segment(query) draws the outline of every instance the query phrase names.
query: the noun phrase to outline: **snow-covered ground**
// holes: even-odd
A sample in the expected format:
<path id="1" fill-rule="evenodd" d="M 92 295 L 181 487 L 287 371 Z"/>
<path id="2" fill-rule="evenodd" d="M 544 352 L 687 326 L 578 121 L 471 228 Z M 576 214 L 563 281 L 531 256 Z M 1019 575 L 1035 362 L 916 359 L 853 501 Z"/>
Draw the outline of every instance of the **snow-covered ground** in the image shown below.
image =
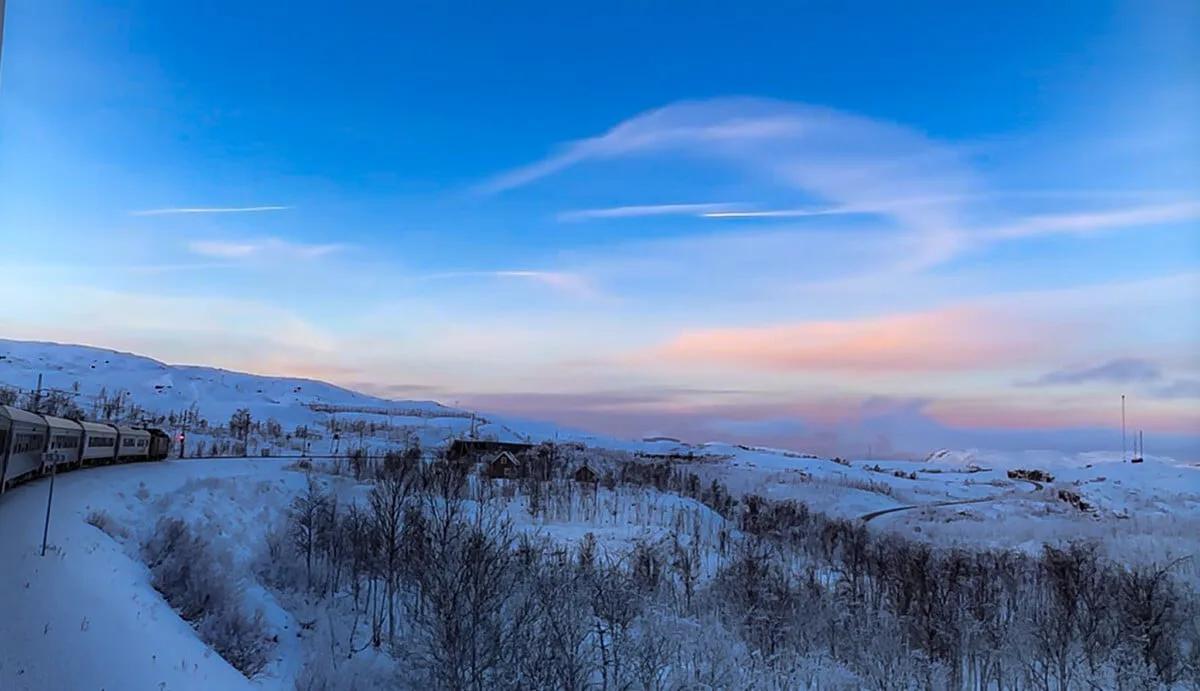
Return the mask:
<path id="1" fill-rule="evenodd" d="M 245 546 L 242 556 L 261 538 L 262 517 L 287 503 L 304 476 L 283 471 L 283 461 L 224 460 L 134 464 L 77 471 L 56 477 L 47 554 L 40 553 L 49 481 L 26 484 L 4 495 L 0 505 L 0 589 L 5 612 L 0 621 L 0 689 L 249 689 L 255 686 L 203 643 L 151 586 L 148 569 L 131 552 L 139 532 L 153 528 L 156 513 L 189 512 L 223 540 Z M 97 510 L 109 513 L 115 524 L 130 533 L 127 546 L 88 523 L 88 515 Z M 235 487 L 243 496 L 229 495 Z"/>
<path id="2" fill-rule="evenodd" d="M 110 398 L 123 390 L 129 401 L 149 413 L 165 416 L 192 408 L 211 425 L 208 431 L 189 430 L 190 456 L 196 443 L 228 439 L 227 421 L 237 409 L 249 409 L 255 421 L 277 420 L 287 439 L 252 438 L 250 452 L 294 453 L 306 445 L 313 454 L 360 445 L 379 451 L 415 439 L 431 450 L 474 431 L 481 438 L 538 442 L 544 440 L 573 441 L 643 456 L 649 463 L 666 457 L 694 457 L 693 470 L 705 480 L 719 479 L 737 493 L 754 493 L 773 499 L 793 498 L 834 516 L 857 517 L 898 507 L 930 506 L 930 510 L 911 510 L 890 514 L 877 525 L 915 530 L 927 537 L 973 540 L 986 536 L 991 543 L 1017 547 L 1072 532 L 1095 533 L 1098 523 L 1120 532 L 1168 521 L 1181 523 L 1179 532 L 1186 536 L 1200 508 L 1200 467 L 1151 456 L 1142 464 L 1122 463 L 1119 452 L 1107 451 L 1072 455 L 1049 451 L 1005 452 L 942 450 L 925 459 L 857 459 L 841 463 L 795 451 L 715 443 L 694 444 L 668 439 L 642 440 L 615 439 L 479 411 L 458 410 L 431 401 L 387 400 L 317 381 L 259 376 L 203 367 L 168 365 L 145 357 L 90 347 L 0 339 L 0 385 L 28 391 L 42 373 L 44 388 L 70 392 L 87 415 L 102 391 Z M 1012 469 L 1040 469 L 1053 475 L 1055 480 L 1039 490 L 1006 475 Z M 1091 510 L 1082 512 L 1059 495 L 1061 489 L 1080 497 Z M 344 428 L 357 422 L 375 426 L 375 432 L 347 433 Z M 313 436 L 303 443 L 290 435 L 302 425 Z M 343 427 L 341 443 L 332 440 L 331 419 Z M 979 503 L 933 508 L 938 503 L 987 499 Z M 971 531 L 970 523 L 987 523 L 988 530 Z"/>
<path id="3" fill-rule="evenodd" d="M 80 470 L 56 477 L 47 553 L 40 553 L 49 481 L 32 482 L 9 492 L 0 503 L 0 552 L 5 558 L 0 578 L 5 613 L 0 622 L 0 689 L 294 689 L 304 655 L 299 650 L 315 633 L 303 631 L 295 617 L 253 576 L 255 560 L 261 558 L 266 533 L 280 524 L 294 497 L 305 487 L 309 475 L 283 459 L 203 459 L 146 463 Z M 163 516 L 177 517 L 206 531 L 227 572 L 237 574 L 246 607 L 263 611 L 269 634 L 276 639 L 266 671 L 251 682 L 206 646 L 151 585 L 151 574 L 136 553 Z M 601 489 L 566 506 L 549 505 L 536 518 L 527 513 L 525 500 L 497 498 L 516 528 L 573 546 L 591 532 L 601 553 L 626 549 L 636 540 L 656 541 L 684 522 L 707 542 L 715 542 L 723 520 L 695 501 L 646 489 L 616 493 Z M 364 499 L 370 485 L 347 478 L 314 473 L 319 482 L 344 502 Z M 108 533 L 95 525 L 99 515 Z"/>
<path id="4" fill-rule="evenodd" d="M 1117 561 L 1158 562 L 1195 554 L 1178 568 L 1194 582 L 1200 581 L 1200 467 L 1151 456 L 1142 464 L 1123 463 L 1119 451 L 1069 455 L 1052 452 L 941 451 L 925 459 L 827 459 L 787 450 L 668 440 L 619 440 L 420 401 L 391 401 L 311 380 L 271 378 L 200 367 L 168 365 L 139 356 L 86 347 L 0 340 L 0 385 L 28 390 L 43 373 L 43 387 L 69 392 L 87 414 L 100 396 L 122 393 L 143 412 L 164 417 L 193 409 L 210 423 L 207 431 L 190 435 L 212 442 L 229 438 L 228 418 L 243 407 L 258 421 L 277 420 L 288 440 L 255 437 L 256 446 L 277 453 L 297 446 L 291 432 L 302 426 L 315 431 L 322 451 L 331 446 L 331 421 L 370 424 L 355 442 L 376 449 L 397 448 L 415 438 L 428 450 L 471 432 L 498 439 L 580 441 L 650 463 L 671 460 L 709 482 L 717 479 L 734 493 L 803 501 L 814 510 L 845 518 L 872 517 L 870 528 L 938 542 L 1006 547 L 1035 552 L 1045 543 L 1083 537 L 1098 540 Z M 29 482 L 0 498 L 0 689 L 94 688 L 165 689 L 294 688 L 304 645 L 313 645 L 296 621 L 294 603 L 281 603 L 251 575 L 265 538 L 308 480 L 288 459 L 221 458 L 107 467 L 67 473 L 57 478 L 48 554 L 39 555 L 48 481 Z M 207 531 L 230 573 L 245 574 L 242 595 L 278 639 L 266 672 L 250 682 L 211 650 L 156 592 L 136 551 L 162 516 L 180 517 Z M 534 518 L 522 497 L 513 498 L 504 509 L 517 528 L 575 545 L 591 532 L 601 549 L 620 551 L 636 541 L 664 540 L 686 521 L 697 538 L 712 543 L 730 529 L 717 514 L 693 500 L 651 490 L 612 492 L 600 489 L 590 501 L 548 506 Z M 321 482 L 344 501 L 362 500 L 370 486 L 347 477 L 321 474 Z M 1040 470 L 1054 479 L 1037 483 L 1009 476 L 1015 470 Z M 99 515 L 111 534 L 91 525 Z"/>

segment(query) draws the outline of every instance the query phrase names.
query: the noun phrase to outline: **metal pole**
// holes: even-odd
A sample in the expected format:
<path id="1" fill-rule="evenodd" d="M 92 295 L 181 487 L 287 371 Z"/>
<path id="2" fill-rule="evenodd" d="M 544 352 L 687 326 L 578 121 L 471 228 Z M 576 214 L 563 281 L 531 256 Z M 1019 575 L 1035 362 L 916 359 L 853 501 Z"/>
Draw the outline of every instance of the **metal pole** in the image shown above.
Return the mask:
<path id="1" fill-rule="evenodd" d="M 1127 460 L 1127 455 L 1126 450 L 1127 446 L 1126 441 L 1126 423 L 1125 400 L 1125 395 L 1121 395 L 1121 402 L 1122 424 L 1122 456 L 1123 462 Z"/>
<path id="2" fill-rule="evenodd" d="M 31 412 L 40 413 L 40 397 L 43 380 L 43 376 L 40 372 L 38 375 L 37 386 L 34 395 L 33 406 L 34 410 Z"/>
<path id="3" fill-rule="evenodd" d="M 52 471 L 50 481 L 47 505 L 44 527 L 42 548 L 41 549 L 41 556 L 44 557 L 47 549 L 48 530 L 50 519 L 53 496 L 54 484 L 56 473 L 57 463 L 52 464 Z"/>

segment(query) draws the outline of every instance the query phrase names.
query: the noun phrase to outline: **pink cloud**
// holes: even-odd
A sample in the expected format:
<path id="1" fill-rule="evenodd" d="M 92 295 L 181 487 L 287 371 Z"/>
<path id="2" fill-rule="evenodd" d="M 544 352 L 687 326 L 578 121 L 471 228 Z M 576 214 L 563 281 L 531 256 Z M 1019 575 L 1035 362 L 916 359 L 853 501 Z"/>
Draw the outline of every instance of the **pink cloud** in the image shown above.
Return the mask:
<path id="1" fill-rule="evenodd" d="M 1069 428 L 1099 428 L 1120 429 L 1120 400 L 1115 396 L 1106 400 L 1097 400 L 1093 397 L 1073 400 L 1051 400 L 1033 399 L 1026 401 L 986 399 L 961 399 L 934 401 L 926 405 L 925 412 L 933 419 L 950 427 L 971 428 L 1050 430 Z M 1128 422 L 1130 429 L 1142 429 L 1156 433 L 1189 434 L 1200 428 L 1200 411 L 1157 401 L 1138 401 Z"/>
<path id="2" fill-rule="evenodd" d="M 888 372 L 956 371 L 1025 362 L 1045 351 L 1050 340 L 1043 330 L 1022 326 L 1006 314 L 992 308 L 965 306 L 923 312 L 852 320 L 814 321 L 759 327 L 721 328 L 686 331 L 648 354 L 648 359 L 681 363 L 711 363 L 771 371 L 843 370 L 879 373 Z"/>

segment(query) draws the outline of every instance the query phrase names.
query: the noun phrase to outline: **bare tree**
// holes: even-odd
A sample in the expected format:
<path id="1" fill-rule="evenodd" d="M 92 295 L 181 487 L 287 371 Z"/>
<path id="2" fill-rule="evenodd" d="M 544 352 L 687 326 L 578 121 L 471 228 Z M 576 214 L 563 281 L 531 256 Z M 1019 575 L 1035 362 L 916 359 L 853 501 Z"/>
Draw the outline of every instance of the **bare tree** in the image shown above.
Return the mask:
<path id="1" fill-rule="evenodd" d="M 377 538 L 381 556 L 385 586 L 386 617 L 389 644 L 394 644 L 397 625 L 396 597 L 401 571 L 401 557 L 405 524 L 404 519 L 407 503 L 416 477 L 413 466 L 403 464 L 397 466 L 378 479 L 370 495 L 371 518 Z"/>
<path id="2" fill-rule="evenodd" d="M 312 574 L 314 553 L 317 546 L 318 532 L 328 510 L 330 501 L 329 495 L 322 491 L 318 483 L 310 476 L 307 481 L 305 492 L 293 500 L 291 511 L 292 538 L 296 547 L 305 557 L 307 589 L 311 590 L 313 585 Z"/>

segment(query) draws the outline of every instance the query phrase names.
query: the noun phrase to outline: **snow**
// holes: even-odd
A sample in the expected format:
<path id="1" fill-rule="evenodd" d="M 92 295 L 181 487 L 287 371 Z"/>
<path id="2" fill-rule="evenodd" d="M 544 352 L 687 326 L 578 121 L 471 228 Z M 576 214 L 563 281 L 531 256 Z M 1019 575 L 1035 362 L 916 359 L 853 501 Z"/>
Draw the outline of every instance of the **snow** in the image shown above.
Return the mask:
<path id="1" fill-rule="evenodd" d="M 297 482 L 284 477 L 282 462 L 221 460 L 134 464 L 77 471 L 56 477 L 48 553 L 40 557 L 40 544 L 49 482 L 29 483 L 6 494 L 0 504 L 0 553 L 5 556 L 0 578 L 5 613 L 0 622 L 0 689 L 247 689 L 258 688 L 204 644 L 150 585 L 148 569 L 119 543 L 85 520 L 93 510 L 105 510 L 122 525 L 148 528 L 155 503 L 175 506 L 182 497 L 213 530 L 250 529 L 256 524 L 245 515 L 233 521 L 227 512 L 246 510 L 246 506 L 203 506 L 203 497 L 190 482 Z M 248 535 L 233 535 L 249 546 Z"/>
<path id="2" fill-rule="evenodd" d="M 0 592 L 7 593 L 0 630 L 0 689 L 96 688 L 125 689 L 292 689 L 302 670 L 298 622 L 251 574 L 267 531 L 278 524 L 295 494 L 304 487 L 308 477 L 281 459 L 206 459 L 143 463 L 79 470 L 56 477 L 48 554 L 39 557 L 42 526 L 49 483 L 45 480 L 22 485 L 0 500 L 0 554 L 5 555 L 5 568 L 0 571 Z M 268 629 L 278 637 L 272 663 L 264 673 L 250 682 L 207 647 L 151 586 L 149 573 L 134 551 L 162 516 L 178 517 L 205 530 L 233 573 L 245 574 L 242 593 L 249 607 L 263 609 Z M 638 540 L 652 542 L 666 538 L 676 520 L 694 520 L 704 527 L 705 541 L 714 541 L 723 519 L 695 501 L 650 490 L 616 493 L 601 489 L 570 508 L 548 506 L 536 519 L 528 514 L 524 499 L 513 499 L 505 512 L 517 528 L 573 545 L 592 532 L 602 553 L 617 552 Z M 348 478 L 320 475 L 318 480 L 337 491 L 341 500 L 363 499 L 370 486 Z M 125 536 L 112 537 L 87 521 L 94 512 L 102 512 Z"/>
<path id="3" fill-rule="evenodd" d="M 43 375 L 43 388 L 70 391 L 79 383 L 80 406 L 88 412 L 91 398 L 104 389 L 111 395 L 121 390 L 128 391 L 133 401 L 149 411 L 165 414 L 172 411 L 179 412 L 194 404 L 213 424 L 225 421 L 239 408 L 250 407 L 260 419 L 274 417 L 287 427 L 315 423 L 327 416 L 312 406 L 329 406 L 335 409 L 393 411 L 400 417 L 407 411 L 417 420 L 432 419 L 458 420 L 469 425 L 469 414 L 431 401 L 395 401 L 362 394 L 323 382 L 307 379 L 271 377 L 234 372 L 215 368 L 165 364 L 143 356 L 84 346 L 0 339 L 0 384 L 27 390 L 35 388 L 38 374 Z"/>
<path id="4" fill-rule="evenodd" d="M 0 497 L 0 689 L 93 688 L 125 689 L 293 689 L 304 657 L 300 647 L 316 644 L 300 636 L 295 603 L 280 603 L 250 575 L 267 531 L 276 525 L 306 477 L 279 459 L 209 459 L 126 465 L 77 471 L 56 477 L 48 554 L 39 556 L 48 481 L 30 482 Z M 406 426 L 427 449 L 466 434 L 474 423 L 481 434 L 501 439 L 576 441 L 657 461 L 668 455 L 693 459 L 685 466 L 705 483 L 718 479 L 734 493 L 803 501 L 816 511 L 855 519 L 897 508 L 870 521 L 870 527 L 938 542 L 1038 550 L 1046 542 L 1083 537 L 1099 540 L 1114 559 L 1157 561 L 1200 552 L 1200 467 L 1152 456 L 1139 464 L 1123 462 L 1119 450 L 1067 455 L 1053 451 L 942 450 L 921 461 L 901 459 L 853 459 L 841 462 L 788 450 L 713 443 L 693 444 L 671 439 L 621 440 L 488 413 L 480 415 L 427 401 L 392 401 L 309 380 L 267 377 L 201 367 L 168 365 L 145 357 L 88 347 L 0 340 L 0 384 L 29 389 L 42 372 L 45 387 L 78 392 L 81 407 L 101 391 L 128 391 L 133 402 L 161 416 L 194 406 L 216 427 L 240 408 L 249 408 L 255 420 L 276 419 L 289 431 L 299 424 L 319 428 L 333 416 Z M 272 665 L 251 682 L 207 647 L 151 586 L 149 574 L 135 550 L 161 516 L 179 517 L 206 530 L 234 574 L 245 574 L 242 595 L 250 608 L 263 610 L 268 628 L 278 637 Z M 701 540 L 712 541 L 725 526 L 722 518 L 695 501 L 651 490 L 613 493 L 602 488 L 589 501 L 548 507 L 531 517 L 525 497 L 512 498 L 505 511 L 517 528 L 573 545 L 591 532 L 601 549 L 619 552 L 633 543 L 667 540 L 679 520 L 692 521 Z M 320 480 L 343 500 L 361 500 L 370 487 L 347 478 L 322 475 Z M 1055 478 L 1040 485 L 1007 476 L 1014 469 L 1047 471 Z M 124 535 L 110 536 L 87 521 L 101 510 Z M 359 441 L 378 449 L 397 445 L 397 436 L 385 431 Z M 1186 575 L 1200 582 L 1200 558 L 1182 565 Z M 1089 507 L 1085 512 L 1063 500 L 1063 491 L 1079 497 Z"/>

